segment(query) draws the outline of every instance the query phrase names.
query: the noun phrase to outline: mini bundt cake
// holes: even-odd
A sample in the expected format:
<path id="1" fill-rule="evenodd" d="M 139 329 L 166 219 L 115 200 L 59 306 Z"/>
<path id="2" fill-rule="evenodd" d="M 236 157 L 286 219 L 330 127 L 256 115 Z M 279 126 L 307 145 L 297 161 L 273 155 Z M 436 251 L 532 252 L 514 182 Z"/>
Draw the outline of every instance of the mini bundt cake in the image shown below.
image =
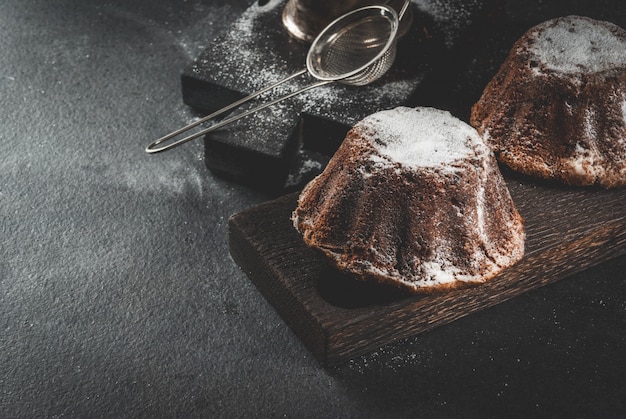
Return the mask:
<path id="1" fill-rule="evenodd" d="M 371 114 L 352 128 L 323 172 L 303 189 L 292 217 L 295 228 L 301 233 L 306 244 L 321 251 L 333 265 L 359 279 L 393 285 L 416 293 L 464 287 L 486 281 L 522 258 L 525 238 L 522 219 L 517 211 L 492 153 L 474 129 L 447 112 L 431 108 L 400 107 Z"/>
<path id="2" fill-rule="evenodd" d="M 480 99 L 472 108 L 471 123 L 494 151 L 498 159 L 512 169 L 527 175 L 563 182 L 570 185 L 587 185 L 598 184 L 606 188 L 626 185 L 626 31 L 611 23 L 578 16 L 568 16 L 547 21 L 532 28 L 516 42 L 497 74 L 487 85 Z"/>

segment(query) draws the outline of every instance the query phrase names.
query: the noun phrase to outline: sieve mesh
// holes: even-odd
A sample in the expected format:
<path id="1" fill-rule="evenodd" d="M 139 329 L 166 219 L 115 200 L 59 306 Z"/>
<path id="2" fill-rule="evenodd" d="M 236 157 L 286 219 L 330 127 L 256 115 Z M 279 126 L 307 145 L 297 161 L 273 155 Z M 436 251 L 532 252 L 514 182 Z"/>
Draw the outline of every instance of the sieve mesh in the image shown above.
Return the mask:
<path id="1" fill-rule="evenodd" d="M 370 83 L 380 77 L 389 69 L 395 57 L 395 34 L 397 30 L 397 18 L 390 13 L 381 13 L 377 10 L 369 14 L 355 14 L 355 20 L 347 24 L 343 24 L 334 30 L 326 30 L 314 43 L 308 57 L 308 69 L 314 77 L 324 80 L 336 80 L 345 84 L 362 85 Z"/>
<path id="2" fill-rule="evenodd" d="M 319 73 L 331 78 L 338 77 L 367 65 L 374 60 L 386 46 L 391 32 L 391 25 L 388 19 L 380 16 L 368 18 L 350 25 L 330 39 L 319 51 L 318 66 Z"/>

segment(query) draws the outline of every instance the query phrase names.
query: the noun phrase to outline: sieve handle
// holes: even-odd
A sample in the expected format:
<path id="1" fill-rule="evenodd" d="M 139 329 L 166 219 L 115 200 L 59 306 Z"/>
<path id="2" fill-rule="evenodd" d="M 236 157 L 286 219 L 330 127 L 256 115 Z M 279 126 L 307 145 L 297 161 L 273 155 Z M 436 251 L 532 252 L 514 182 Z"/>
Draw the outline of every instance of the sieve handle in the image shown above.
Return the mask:
<path id="1" fill-rule="evenodd" d="M 411 0 L 402 0 L 402 3 L 398 0 L 388 0 L 380 3 L 385 3 L 383 5 L 396 12 L 399 21 L 401 21 L 404 15 L 410 6 Z"/>
<path id="2" fill-rule="evenodd" d="M 402 19 L 410 4 L 410 0 L 405 0 L 403 5 L 399 13 L 398 14 L 398 20 L 400 20 Z"/>
<path id="3" fill-rule="evenodd" d="M 152 154 L 168 150 L 182 144 L 192 140 L 213 130 L 228 124 L 257 111 L 309 89 L 326 83 L 317 83 L 313 86 L 308 87 L 270 102 L 268 104 L 262 105 L 254 109 L 235 116 L 221 122 L 201 131 L 160 147 L 157 146 L 176 137 L 185 132 L 201 124 L 217 117 L 267 92 L 292 79 L 307 73 L 307 69 L 303 69 L 273 84 L 253 93 L 202 118 L 192 123 L 170 133 L 156 140 L 147 146 L 145 150 L 147 153 Z"/>

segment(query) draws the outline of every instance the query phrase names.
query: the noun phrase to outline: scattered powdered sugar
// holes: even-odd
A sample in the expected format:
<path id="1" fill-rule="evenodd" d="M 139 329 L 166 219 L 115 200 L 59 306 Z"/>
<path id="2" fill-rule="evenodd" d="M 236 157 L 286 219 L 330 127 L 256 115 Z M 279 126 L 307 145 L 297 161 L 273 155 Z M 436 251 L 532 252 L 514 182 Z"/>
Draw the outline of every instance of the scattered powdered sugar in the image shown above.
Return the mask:
<path id="1" fill-rule="evenodd" d="M 622 103 L 622 107 L 623 119 L 626 125 L 626 97 Z"/>
<path id="2" fill-rule="evenodd" d="M 418 108 L 398 107 L 394 109 L 378 112 L 367 117 L 360 124 L 372 128 L 376 137 L 371 139 L 379 143 L 379 151 L 393 160 L 408 166 L 432 167 L 464 158 L 473 152 L 471 146 L 482 142 L 475 129 L 453 116 L 449 112 L 432 108 Z"/>
<path id="3" fill-rule="evenodd" d="M 458 37 L 470 24 L 477 10 L 484 6 L 484 1 L 468 0 L 460 2 L 452 2 L 448 0 L 412 0 L 416 5 L 419 12 L 428 15 L 433 19 L 436 26 L 443 33 L 445 45 L 449 48 L 453 47 Z"/>
<path id="4" fill-rule="evenodd" d="M 262 6 L 255 2 L 232 25 L 232 30 L 223 34 L 215 48 L 209 49 L 199 56 L 197 62 L 192 65 L 191 71 L 199 74 L 206 69 L 210 70 L 212 77 L 227 85 L 235 87 L 246 87 L 249 92 L 253 92 L 281 79 L 284 72 L 284 67 L 277 58 L 278 52 L 272 49 L 270 40 L 272 33 L 263 30 L 266 26 L 262 20 L 279 12 L 283 2 L 279 0 L 272 0 Z M 302 58 L 302 67 L 304 67 L 304 59 Z"/>
<path id="5" fill-rule="evenodd" d="M 571 16 L 545 22 L 539 30 L 536 41 L 530 49 L 531 53 L 550 70 L 566 73 L 575 73 L 581 71 L 599 72 L 620 66 L 626 65 L 626 33 L 620 28 L 608 22 L 602 22 L 583 17 Z M 622 37 L 616 34 L 623 33 Z"/>
<path id="6" fill-rule="evenodd" d="M 311 173 L 315 173 L 318 174 L 322 172 L 323 166 L 322 162 L 315 160 L 312 158 L 307 158 L 301 150 L 300 156 L 303 158 L 298 167 L 298 170 L 289 174 L 285 183 L 286 186 L 295 186 L 301 184 L 306 176 Z"/>
<path id="7" fill-rule="evenodd" d="M 413 91 L 422 79 L 422 75 L 408 79 L 393 79 L 387 80 L 383 83 L 378 83 L 363 87 L 358 87 L 343 86 L 338 83 L 323 86 L 306 92 L 297 98 L 302 111 L 306 113 L 340 121 L 350 126 L 355 124 L 366 116 L 354 111 L 366 105 L 368 110 L 378 106 L 383 108 L 394 106 L 405 101 L 409 93 Z"/>

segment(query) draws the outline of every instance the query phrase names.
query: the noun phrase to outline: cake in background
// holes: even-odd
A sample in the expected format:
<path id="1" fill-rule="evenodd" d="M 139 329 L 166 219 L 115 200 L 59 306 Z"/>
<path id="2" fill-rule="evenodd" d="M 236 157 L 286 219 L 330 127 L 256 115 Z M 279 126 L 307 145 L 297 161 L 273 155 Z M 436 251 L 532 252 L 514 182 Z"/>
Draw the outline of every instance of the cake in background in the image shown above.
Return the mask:
<path id="1" fill-rule="evenodd" d="M 496 75 L 487 85 L 480 99 L 472 108 L 471 123 L 494 151 L 498 159 L 515 171 L 532 176 L 580 186 L 598 184 L 606 188 L 626 186 L 626 31 L 611 23 L 578 16 L 568 16 L 547 21 L 530 29 L 516 42 Z"/>

